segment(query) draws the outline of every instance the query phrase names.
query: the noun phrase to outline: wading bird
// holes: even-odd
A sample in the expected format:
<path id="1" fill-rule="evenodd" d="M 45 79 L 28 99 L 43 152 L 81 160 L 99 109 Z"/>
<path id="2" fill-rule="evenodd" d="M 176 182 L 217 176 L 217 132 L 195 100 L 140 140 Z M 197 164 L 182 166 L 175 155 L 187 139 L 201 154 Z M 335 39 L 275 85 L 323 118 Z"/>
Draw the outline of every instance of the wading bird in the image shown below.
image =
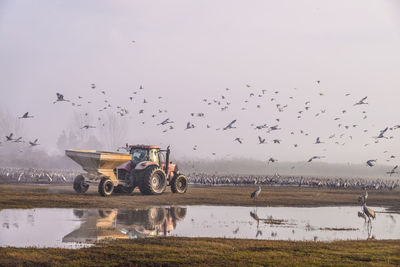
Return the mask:
<path id="1" fill-rule="evenodd" d="M 374 211 L 366 206 L 366 202 L 364 200 L 363 206 L 363 210 L 364 214 L 368 217 L 369 221 L 370 222 L 371 222 L 371 218 L 375 219 L 376 217 L 376 215 Z"/>
<path id="2" fill-rule="evenodd" d="M 259 195 L 261 191 L 261 186 L 258 186 L 258 189 L 256 190 L 250 195 L 251 199 L 254 199 L 255 200 Z"/>

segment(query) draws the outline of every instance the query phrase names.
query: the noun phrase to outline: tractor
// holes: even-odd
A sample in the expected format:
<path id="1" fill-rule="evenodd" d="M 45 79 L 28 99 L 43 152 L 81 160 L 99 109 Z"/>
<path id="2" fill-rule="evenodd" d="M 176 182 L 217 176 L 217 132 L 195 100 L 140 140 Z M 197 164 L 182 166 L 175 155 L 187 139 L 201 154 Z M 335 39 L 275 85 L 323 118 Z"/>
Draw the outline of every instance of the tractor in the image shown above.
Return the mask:
<path id="1" fill-rule="evenodd" d="M 169 161 L 170 152 L 169 145 L 166 150 L 161 150 L 161 147 L 150 145 L 127 145 L 126 148 L 129 154 L 83 150 L 66 150 L 66 155 L 76 162 L 81 165 L 86 172 L 77 176 L 74 180 L 73 188 L 76 192 L 81 194 L 87 191 L 90 183 L 94 183 L 99 182 L 98 187 L 99 194 L 103 196 L 109 196 L 113 193 L 131 193 L 137 186 L 143 195 L 158 195 L 163 193 L 168 185 L 173 193 L 178 193 L 182 194 L 186 192 L 188 185 L 188 181 L 186 177 L 179 172 L 177 165 Z"/>

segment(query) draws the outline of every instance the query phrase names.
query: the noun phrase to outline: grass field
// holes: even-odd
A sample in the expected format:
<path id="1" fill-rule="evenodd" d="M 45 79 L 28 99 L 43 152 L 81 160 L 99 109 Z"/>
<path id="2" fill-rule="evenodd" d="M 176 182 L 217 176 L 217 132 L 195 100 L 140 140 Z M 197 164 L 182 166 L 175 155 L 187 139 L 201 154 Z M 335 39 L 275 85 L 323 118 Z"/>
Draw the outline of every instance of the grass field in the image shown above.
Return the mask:
<path id="1" fill-rule="evenodd" d="M 324 243 L 326 242 L 300 242 L 223 239 L 195 238 L 182 238 L 168 237 L 118 241 L 78 250 L 58 249 L 18 248 L 0 248 L 0 265 L 53 266 L 126 266 L 132 265 L 165 266 L 187 265 L 196 266 L 200 265 L 215 266 L 264 266 L 269 265 L 280 266 L 400 266 L 400 241 L 353 241 Z"/>

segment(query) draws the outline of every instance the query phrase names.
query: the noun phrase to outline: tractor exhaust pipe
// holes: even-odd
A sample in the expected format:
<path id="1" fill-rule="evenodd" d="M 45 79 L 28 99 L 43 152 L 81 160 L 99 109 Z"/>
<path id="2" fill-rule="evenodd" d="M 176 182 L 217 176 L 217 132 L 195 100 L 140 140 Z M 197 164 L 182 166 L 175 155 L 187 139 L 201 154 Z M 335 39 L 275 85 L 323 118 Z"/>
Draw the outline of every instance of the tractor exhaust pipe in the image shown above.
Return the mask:
<path id="1" fill-rule="evenodd" d="M 166 155 L 166 159 L 165 170 L 164 170 L 168 178 L 169 161 L 170 150 L 170 146 L 167 147 Z"/>

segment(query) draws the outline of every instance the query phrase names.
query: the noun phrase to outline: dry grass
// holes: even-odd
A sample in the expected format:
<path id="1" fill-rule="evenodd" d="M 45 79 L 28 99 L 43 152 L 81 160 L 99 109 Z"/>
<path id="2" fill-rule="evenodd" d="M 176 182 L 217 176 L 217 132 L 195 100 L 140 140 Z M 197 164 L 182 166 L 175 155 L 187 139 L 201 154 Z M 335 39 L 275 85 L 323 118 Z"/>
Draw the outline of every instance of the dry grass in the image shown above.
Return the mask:
<path id="1" fill-rule="evenodd" d="M 326 242 L 304 242 L 270 241 L 226 239 L 192 238 L 181 238 L 169 237 L 167 238 L 156 238 L 119 241 L 78 250 L 58 249 L 14 248 L 4 248 L 0 250 L 0 265 L 18 266 L 22 265 L 29 266 L 122 266 L 143 265 L 154 266 L 201 265 L 232 266 L 236 265 L 245 266 L 345 266 L 400 266 L 400 241 L 353 241 L 324 243 Z"/>

